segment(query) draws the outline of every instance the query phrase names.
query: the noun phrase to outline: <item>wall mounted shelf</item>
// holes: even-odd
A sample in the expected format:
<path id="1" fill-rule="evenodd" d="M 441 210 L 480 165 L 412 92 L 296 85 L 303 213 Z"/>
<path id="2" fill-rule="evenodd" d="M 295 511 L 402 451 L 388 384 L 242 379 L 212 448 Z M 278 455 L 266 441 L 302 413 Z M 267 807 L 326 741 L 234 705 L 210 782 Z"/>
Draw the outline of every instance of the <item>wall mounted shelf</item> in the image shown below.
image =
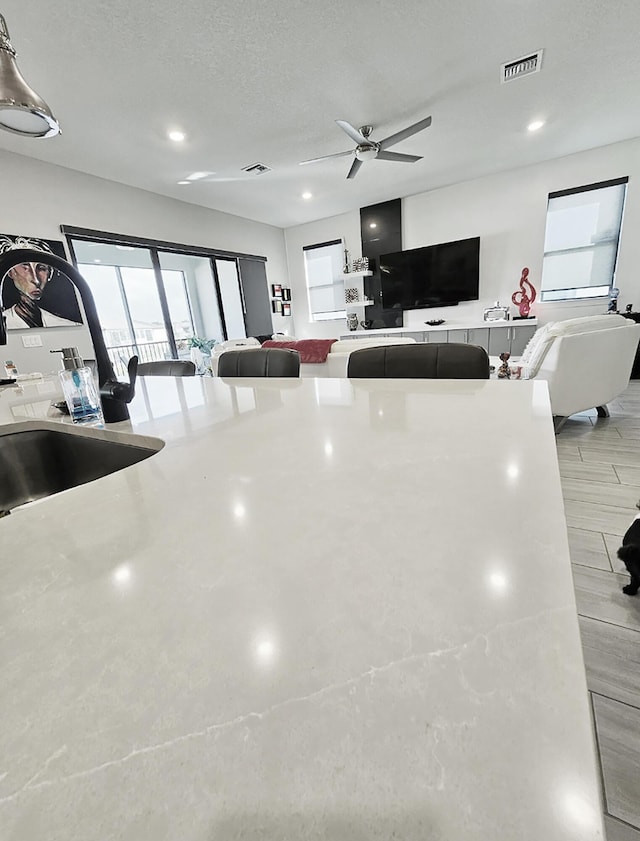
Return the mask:
<path id="1" fill-rule="evenodd" d="M 346 273 L 340 274 L 342 275 L 338 276 L 345 280 L 355 277 L 365 277 L 372 276 L 373 272 L 369 270 L 365 271 L 357 271 Z"/>

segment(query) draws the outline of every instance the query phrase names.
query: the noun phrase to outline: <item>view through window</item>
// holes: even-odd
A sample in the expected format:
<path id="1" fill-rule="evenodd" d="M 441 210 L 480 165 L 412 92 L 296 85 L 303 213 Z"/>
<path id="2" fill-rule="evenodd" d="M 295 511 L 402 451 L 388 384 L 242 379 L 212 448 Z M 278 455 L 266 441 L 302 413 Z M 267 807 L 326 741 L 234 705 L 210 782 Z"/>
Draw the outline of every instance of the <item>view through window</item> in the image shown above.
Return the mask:
<path id="1" fill-rule="evenodd" d="M 79 270 L 91 288 L 99 315 L 107 348 L 112 351 L 111 356 L 125 362 L 135 353 L 143 361 L 152 361 L 173 357 L 153 269 L 87 264 L 79 264 Z M 174 339 L 177 343 L 194 335 L 195 331 L 183 272 L 174 270 L 162 270 L 162 277 Z"/>
<path id="2" fill-rule="evenodd" d="M 346 318 L 344 283 L 342 276 L 344 253 L 342 240 L 337 240 L 303 247 L 310 316 L 310 321 L 337 320 Z"/>
<path id="3" fill-rule="evenodd" d="M 615 283 L 615 272 L 628 178 L 614 180 L 549 194 L 546 225 L 541 293 L 542 301 L 572 300 L 607 296 Z"/>
<path id="4" fill-rule="evenodd" d="M 116 373 L 120 376 L 125 375 L 127 362 L 135 354 L 143 362 L 175 358 L 190 359 L 193 340 L 197 338 L 218 342 L 226 339 L 224 321 L 221 316 L 216 289 L 217 280 L 210 258 L 146 248 L 75 239 L 72 243 L 79 270 L 91 289 L 99 316 L 107 349 Z M 229 260 L 234 270 L 237 261 Z"/>

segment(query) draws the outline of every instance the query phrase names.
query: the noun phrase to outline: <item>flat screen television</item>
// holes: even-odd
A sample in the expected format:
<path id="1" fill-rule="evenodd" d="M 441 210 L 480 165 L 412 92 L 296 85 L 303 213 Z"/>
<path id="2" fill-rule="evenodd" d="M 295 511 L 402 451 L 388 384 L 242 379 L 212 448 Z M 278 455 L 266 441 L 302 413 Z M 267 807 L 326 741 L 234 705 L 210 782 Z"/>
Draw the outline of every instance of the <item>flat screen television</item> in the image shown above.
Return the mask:
<path id="1" fill-rule="evenodd" d="M 455 305 L 463 301 L 479 300 L 479 261 L 480 237 L 467 239 L 408 250 L 380 256 L 382 304 L 384 309 L 408 310 Z"/>

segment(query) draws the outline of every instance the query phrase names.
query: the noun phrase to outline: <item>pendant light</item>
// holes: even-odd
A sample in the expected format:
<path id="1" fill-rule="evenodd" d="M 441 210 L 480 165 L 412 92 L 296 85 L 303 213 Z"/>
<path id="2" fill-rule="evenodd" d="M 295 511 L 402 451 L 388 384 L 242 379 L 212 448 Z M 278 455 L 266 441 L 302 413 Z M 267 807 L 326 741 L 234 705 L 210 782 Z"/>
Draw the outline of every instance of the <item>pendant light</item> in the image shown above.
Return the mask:
<path id="1" fill-rule="evenodd" d="M 55 136 L 60 133 L 60 126 L 47 104 L 32 90 L 21 75 L 15 60 L 16 53 L 10 42 L 8 30 L 4 17 L 0 13 L 0 128 L 22 136 L 39 138 Z"/>

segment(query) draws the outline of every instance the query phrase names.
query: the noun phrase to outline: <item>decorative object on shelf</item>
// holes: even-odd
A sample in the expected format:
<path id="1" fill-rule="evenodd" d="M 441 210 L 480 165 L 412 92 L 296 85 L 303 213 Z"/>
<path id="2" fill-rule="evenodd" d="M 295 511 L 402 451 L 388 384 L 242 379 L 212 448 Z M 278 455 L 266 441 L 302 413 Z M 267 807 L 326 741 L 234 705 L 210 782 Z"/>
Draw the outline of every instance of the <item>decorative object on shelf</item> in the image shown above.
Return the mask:
<path id="1" fill-rule="evenodd" d="M 609 292 L 609 301 L 607 309 L 607 312 L 613 314 L 618 313 L 618 299 L 620 291 L 617 287 L 612 287 Z"/>
<path id="2" fill-rule="evenodd" d="M 369 260 L 367 257 L 358 258 L 353 261 L 351 267 L 351 272 L 360 272 L 369 270 Z"/>
<path id="3" fill-rule="evenodd" d="M 283 303 L 280 298 L 272 300 L 272 313 L 282 315 L 283 311 Z"/>
<path id="4" fill-rule="evenodd" d="M 272 290 L 272 298 L 283 298 L 283 287 L 279 284 L 272 284 L 271 288 Z"/>
<path id="5" fill-rule="evenodd" d="M 354 287 L 345 288 L 345 303 L 351 303 L 359 301 L 359 290 Z"/>
<path id="6" fill-rule="evenodd" d="M 289 303 L 283 303 L 282 308 L 282 315 L 285 316 L 291 316 L 291 304 Z"/>
<path id="7" fill-rule="evenodd" d="M 282 287 L 282 297 L 283 301 L 291 301 L 291 289 L 288 287 Z"/>
<path id="8" fill-rule="evenodd" d="M 625 310 L 626 313 L 632 313 L 633 311 L 633 304 L 630 303 L 626 305 Z"/>
<path id="9" fill-rule="evenodd" d="M 356 313 L 347 313 L 347 324 L 349 331 L 353 331 L 357 330 L 359 321 L 358 322 L 358 317 Z"/>
<path id="10" fill-rule="evenodd" d="M 498 378 L 505 378 L 509 379 L 511 376 L 511 371 L 509 367 L 508 362 L 511 354 L 508 352 L 504 352 L 499 355 L 500 360 L 502 361 L 502 364 L 499 368 L 497 374 Z"/>
<path id="11" fill-rule="evenodd" d="M 344 254 L 344 259 L 343 271 L 346 275 L 351 271 L 350 262 L 350 256 L 349 252 L 345 247 Z"/>
<path id="12" fill-rule="evenodd" d="M 428 325 L 431 326 L 438 326 L 444 323 L 446 321 L 443 319 L 432 319 L 434 320 L 429 320 L 424 323 Z"/>
<path id="13" fill-rule="evenodd" d="M 520 318 L 529 318 L 531 304 L 535 301 L 537 295 L 536 290 L 528 279 L 529 269 L 526 267 L 523 268 L 519 284 L 520 289 L 513 293 L 511 299 L 514 305 L 518 307 Z"/>
<path id="14" fill-rule="evenodd" d="M 372 328 L 373 324 L 373 320 L 363 320 L 359 322 L 363 329 L 367 330 Z"/>
<path id="15" fill-rule="evenodd" d="M 508 320 L 510 319 L 510 314 L 509 307 L 501 307 L 499 301 L 496 301 L 493 306 L 484 309 L 483 317 L 485 321 Z"/>

